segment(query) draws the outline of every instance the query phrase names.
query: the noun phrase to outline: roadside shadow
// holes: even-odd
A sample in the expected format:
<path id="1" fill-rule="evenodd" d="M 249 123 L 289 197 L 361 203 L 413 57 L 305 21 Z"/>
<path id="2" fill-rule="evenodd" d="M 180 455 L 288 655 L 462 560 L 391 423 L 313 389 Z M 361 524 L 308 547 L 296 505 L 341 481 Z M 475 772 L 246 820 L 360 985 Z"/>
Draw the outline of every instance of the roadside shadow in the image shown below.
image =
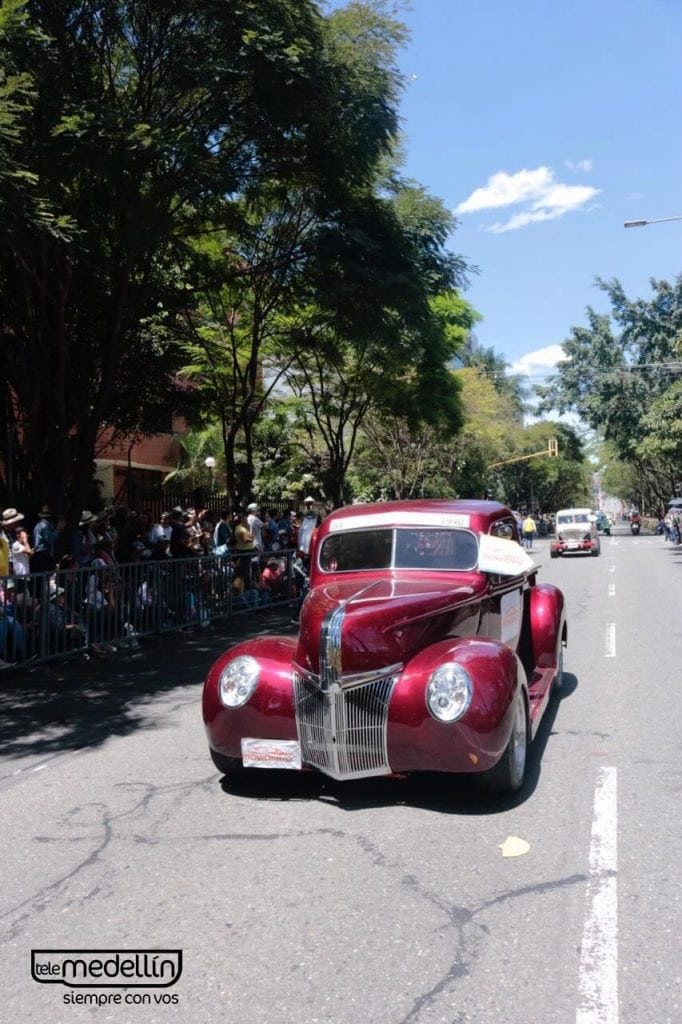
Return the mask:
<path id="1" fill-rule="evenodd" d="M 65 661 L 4 671 L 0 677 L 0 751 L 4 759 L 50 756 L 66 751 L 100 745 L 110 738 L 165 725 L 170 715 L 183 703 L 199 702 L 204 678 L 211 665 L 226 648 L 243 639 L 263 634 L 292 633 L 288 614 L 277 611 L 264 610 L 248 620 L 235 618 L 209 628 L 166 637 L 142 640 L 139 648 L 120 652 L 110 659 L 101 661 L 74 656 Z"/>
<path id="2" fill-rule="evenodd" d="M 578 678 L 565 671 L 561 694 L 552 696 L 534 740 L 529 748 L 524 786 L 513 796 L 501 796 L 486 792 L 475 775 L 423 772 L 400 777 L 393 776 L 338 782 L 316 771 L 258 770 L 242 770 L 220 779 L 221 787 L 226 796 L 253 800 L 304 801 L 324 800 L 343 812 L 402 805 L 443 814 L 459 814 L 468 816 L 501 814 L 526 802 L 538 786 L 542 768 L 542 758 L 553 731 L 556 718 L 562 703 L 574 694 L 578 686 Z"/>

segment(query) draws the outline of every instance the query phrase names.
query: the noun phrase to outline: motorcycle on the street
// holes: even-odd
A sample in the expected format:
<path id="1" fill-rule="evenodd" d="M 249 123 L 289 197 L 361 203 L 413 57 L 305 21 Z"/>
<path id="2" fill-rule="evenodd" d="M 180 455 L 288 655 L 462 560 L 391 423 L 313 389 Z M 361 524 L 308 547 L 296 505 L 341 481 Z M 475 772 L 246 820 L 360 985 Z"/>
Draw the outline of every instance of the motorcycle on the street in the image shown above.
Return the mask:
<path id="1" fill-rule="evenodd" d="M 630 523 L 630 527 L 632 535 L 637 536 L 640 532 L 640 522 L 638 518 L 636 519 L 633 518 Z"/>

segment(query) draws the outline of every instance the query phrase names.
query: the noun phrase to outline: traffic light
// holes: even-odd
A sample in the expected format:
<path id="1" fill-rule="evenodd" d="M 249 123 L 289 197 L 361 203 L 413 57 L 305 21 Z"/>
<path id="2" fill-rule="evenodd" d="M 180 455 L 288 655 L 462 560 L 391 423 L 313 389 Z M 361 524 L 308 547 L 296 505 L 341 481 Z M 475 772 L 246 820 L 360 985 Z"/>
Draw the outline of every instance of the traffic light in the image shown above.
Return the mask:
<path id="1" fill-rule="evenodd" d="M 555 439 L 548 439 L 548 457 L 558 457 L 558 441 Z"/>

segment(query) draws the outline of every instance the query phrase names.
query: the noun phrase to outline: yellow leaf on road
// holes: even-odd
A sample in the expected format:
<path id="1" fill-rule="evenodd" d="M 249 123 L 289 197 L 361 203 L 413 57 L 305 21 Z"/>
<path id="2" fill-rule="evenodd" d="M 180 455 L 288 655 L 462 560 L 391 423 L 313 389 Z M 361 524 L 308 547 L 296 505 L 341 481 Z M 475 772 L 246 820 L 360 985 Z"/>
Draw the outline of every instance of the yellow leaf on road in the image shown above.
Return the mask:
<path id="1" fill-rule="evenodd" d="M 529 852 L 530 848 L 530 844 L 521 838 L 514 836 L 509 836 L 500 847 L 503 857 L 516 857 L 521 856 Z"/>

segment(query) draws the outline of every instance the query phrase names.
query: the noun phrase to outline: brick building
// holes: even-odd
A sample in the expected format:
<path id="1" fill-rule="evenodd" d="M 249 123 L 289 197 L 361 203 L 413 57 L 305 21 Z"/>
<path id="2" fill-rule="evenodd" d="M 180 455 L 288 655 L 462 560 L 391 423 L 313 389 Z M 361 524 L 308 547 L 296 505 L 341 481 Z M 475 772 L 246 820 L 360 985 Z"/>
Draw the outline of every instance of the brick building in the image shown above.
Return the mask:
<path id="1" fill-rule="evenodd" d="M 95 461 L 97 467 L 96 477 L 102 484 L 102 497 L 106 503 L 127 504 L 130 491 L 136 492 L 156 487 L 176 465 L 176 446 L 173 435 L 186 432 L 187 424 L 183 417 L 173 416 L 169 432 L 159 433 L 136 440 L 111 441 L 112 433 L 110 429 L 103 431 L 98 446 L 98 456 Z"/>

